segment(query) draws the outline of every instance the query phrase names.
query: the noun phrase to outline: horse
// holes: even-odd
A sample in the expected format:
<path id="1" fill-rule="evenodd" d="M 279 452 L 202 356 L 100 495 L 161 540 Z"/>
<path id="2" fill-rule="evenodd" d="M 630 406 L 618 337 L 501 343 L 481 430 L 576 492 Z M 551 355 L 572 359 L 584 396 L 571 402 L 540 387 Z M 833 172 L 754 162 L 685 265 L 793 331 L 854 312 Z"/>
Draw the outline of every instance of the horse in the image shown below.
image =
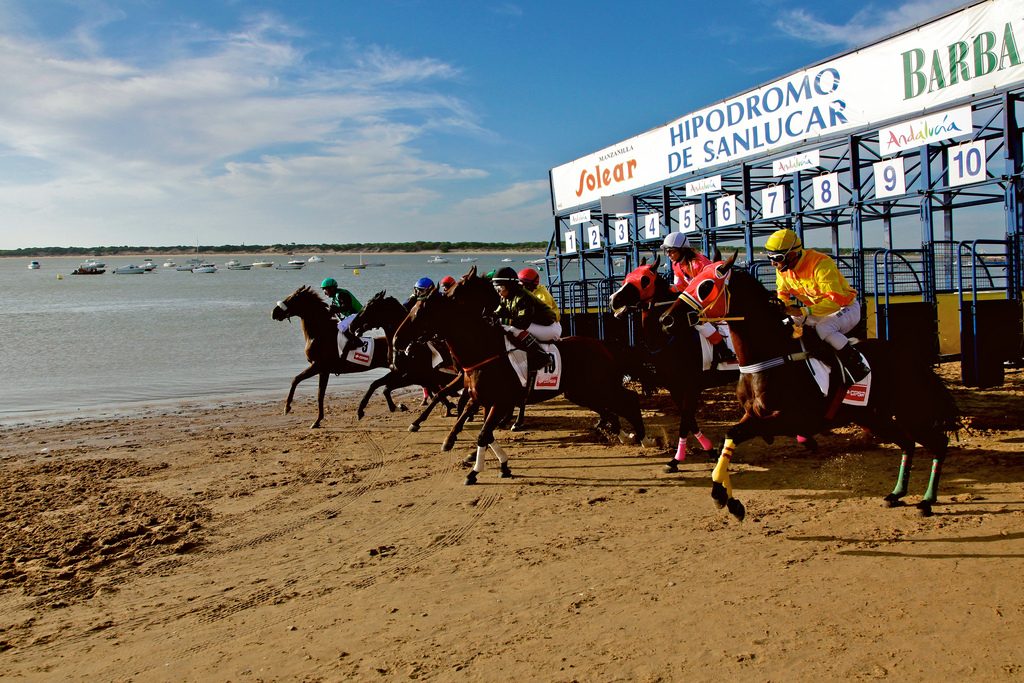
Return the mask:
<path id="1" fill-rule="evenodd" d="M 507 455 L 494 439 L 494 430 L 499 420 L 517 405 L 524 390 L 508 358 L 505 343 L 505 331 L 499 326 L 493 325 L 479 315 L 480 309 L 459 295 L 460 286 L 465 291 L 475 286 L 491 286 L 471 269 L 470 274 L 454 286 L 448 296 L 430 295 L 417 302 L 394 336 L 394 348 L 403 348 L 412 340 L 427 334 L 443 336 L 465 374 L 465 385 L 473 400 L 486 411 L 477 442 L 476 462 L 464 481 L 466 485 L 476 484 L 478 474 L 483 470 L 485 453 L 489 447 L 500 463 L 500 477 L 512 477 Z M 637 439 L 643 440 L 644 430 L 637 396 L 622 385 L 622 375 L 609 351 L 597 340 L 580 337 L 568 337 L 557 342 L 563 361 L 561 388 L 556 391 L 533 391 L 532 399 L 541 400 L 563 393 L 571 402 L 594 410 L 618 430 L 620 414 L 632 424 Z"/>
<path id="2" fill-rule="evenodd" d="M 311 429 L 319 428 L 324 416 L 324 398 L 330 374 L 346 374 L 365 371 L 374 368 L 388 367 L 389 361 L 389 351 L 388 340 L 384 337 L 375 337 L 373 353 L 369 365 L 361 365 L 340 357 L 338 345 L 338 321 L 331 315 L 327 303 L 311 288 L 304 285 L 283 300 L 278 302 L 272 311 L 272 318 L 279 321 L 296 317 L 300 318 L 305 339 L 305 353 L 309 366 L 293 378 L 286 401 L 285 414 L 290 413 L 294 394 L 299 383 L 315 375 L 319 375 L 318 404 L 318 414 L 316 420 L 310 425 Z"/>
<path id="3" fill-rule="evenodd" d="M 609 303 L 616 317 L 621 317 L 630 309 L 641 309 L 641 330 L 644 341 L 656 370 L 655 380 L 658 385 L 667 388 L 679 412 L 678 445 L 676 453 L 664 467 L 667 473 L 679 472 L 678 465 L 685 459 L 687 437 L 692 434 L 709 463 L 716 453 L 713 444 L 701 431 L 695 418 L 702 389 L 707 386 L 736 378 L 735 371 L 703 370 L 703 354 L 700 336 L 695 328 L 687 327 L 672 335 L 666 334 L 662 329 L 656 312 L 678 298 L 667 281 L 658 274 L 659 258 L 649 265 L 644 257 L 639 267 L 625 276 L 622 286 L 610 296 Z"/>
<path id="4" fill-rule="evenodd" d="M 802 340 L 810 344 L 817 333 L 804 334 L 799 341 L 793 337 L 796 330 L 781 301 L 747 271 L 734 267 L 736 252 L 729 259 L 709 264 L 688 286 L 681 297 L 663 316 L 670 325 L 678 318 L 677 309 L 686 311 L 692 325 L 701 318 L 730 317 L 730 330 L 741 373 L 736 395 L 745 415 L 730 428 L 712 475 L 712 496 L 719 508 L 725 507 L 741 521 L 746 513 L 742 503 L 734 497 L 728 470 L 735 446 L 758 435 L 770 443 L 774 435 L 809 435 L 852 421 L 886 442 L 896 443 L 903 452 L 895 489 L 883 498 L 887 507 L 903 506 L 917 443 L 932 453 L 932 466 L 928 486 L 917 508 L 922 516 L 932 516 L 950 435 L 962 428 L 961 416 L 946 385 L 920 357 L 880 339 L 865 340 L 856 345 L 872 369 L 867 405 L 858 406 L 841 403 L 848 387 L 842 381 L 842 372 L 832 350 L 822 354 L 832 369 L 833 391 L 824 397 L 812 374 Z M 819 349 L 828 346 L 819 341 Z"/>
<path id="5" fill-rule="evenodd" d="M 429 393 L 440 396 L 439 400 L 443 402 L 450 416 L 454 406 L 439 391 L 451 382 L 455 375 L 433 365 L 433 355 L 427 343 L 421 340 L 410 345 L 403 354 L 397 355 L 391 371 L 371 383 L 359 404 L 357 410 L 358 419 L 364 418 L 366 405 L 375 391 L 383 385 L 385 398 L 391 413 L 397 409 L 390 394 L 393 390 L 413 385 L 423 386 Z M 384 290 L 374 295 L 355 316 L 348 328 L 357 336 L 370 329 L 382 329 L 389 340 L 409 312 L 396 298 L 387 296 Z M 401 409 L 406 409 L 399 403 Z"/>

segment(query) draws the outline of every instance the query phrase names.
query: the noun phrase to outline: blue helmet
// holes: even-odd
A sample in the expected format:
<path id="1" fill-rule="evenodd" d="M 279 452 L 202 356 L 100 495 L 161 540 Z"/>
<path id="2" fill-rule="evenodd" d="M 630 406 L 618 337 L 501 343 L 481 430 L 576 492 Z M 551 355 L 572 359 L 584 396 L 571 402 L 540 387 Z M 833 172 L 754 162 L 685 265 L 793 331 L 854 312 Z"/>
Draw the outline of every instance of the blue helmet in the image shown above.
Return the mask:
<path id="1" fill-rule="evenodd" d="M 414 287 L 415 290 L 427 290 L 434 287 L 434 282 L 430 278 L 426 277 L 421 277 L 416 283 Z"/>

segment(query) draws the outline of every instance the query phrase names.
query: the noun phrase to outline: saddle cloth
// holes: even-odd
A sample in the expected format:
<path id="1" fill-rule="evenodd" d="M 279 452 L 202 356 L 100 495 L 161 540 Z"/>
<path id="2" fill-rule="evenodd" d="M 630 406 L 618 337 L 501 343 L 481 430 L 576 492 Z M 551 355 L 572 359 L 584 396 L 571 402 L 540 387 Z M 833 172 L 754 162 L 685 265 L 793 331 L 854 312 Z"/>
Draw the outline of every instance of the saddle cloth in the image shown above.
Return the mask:
<path id="1" fill-rule="evenodd" d="M 357 344 L 349 350 L 345 358 L 346 361 L 364 367 L 369 367 L 372 361 L 374 349 L 374 338 L 370 337 L 360 337 Z M 343 334 L 338 334 L 339 355 L 343 352 L 348 338 Z"/>
<path id="2" fill-rule="evenodd" d="M 702 358 L 702 369 L 705 371 L 711 370 L 713 362 L 713 345 L 706 337 L 699 335 L 701 344 Z M 723 326 L 718 326 L 718 331 L 722 334 L 724 342 L 729 350 L 735 353 L 730 335 L 727 330 L 723 330 Z M 721 370 L 736 370 L 740 366 L 736 363 L 719 363 L 716 369 Z"/>
<path id="3" fill-rule="evenodd" d="M 559 348 L 554 344 L 548 343 L 539 343 L 540 347 L 548 354 L 550 360 L 547 366 L 538 370 L 533 385 L 533 389 L 547 391 L 558 391 L 560 387 L 562 364 Z M 527 356 L 525 351 L 517 348 L 506 338 L 505 342 L 509 360 L 519 379 L 521 386 L 525 388 L 528 379 Z"/>
<path id="4" fill-rule="evenodd" d="M 445 366 L 445 359 L 442 355 L 433 341 L 427 341 L 426 343 L 431 355 L 431 368 L 447 374 L 457 375 L 460 371 L 452 365 Z"/>
<path id="5" fill-rule="evenodd" d="M 869 398 L 872 378 L 873 373 L 869 373 L 864 379 L 848 388 L 842 403 L 849 405 L 861 407 L 866 406 Z M 819 359 L 809 357 L 806 362 L 823 396 L 827 396 L 831 379 L 831 368 Z"/>

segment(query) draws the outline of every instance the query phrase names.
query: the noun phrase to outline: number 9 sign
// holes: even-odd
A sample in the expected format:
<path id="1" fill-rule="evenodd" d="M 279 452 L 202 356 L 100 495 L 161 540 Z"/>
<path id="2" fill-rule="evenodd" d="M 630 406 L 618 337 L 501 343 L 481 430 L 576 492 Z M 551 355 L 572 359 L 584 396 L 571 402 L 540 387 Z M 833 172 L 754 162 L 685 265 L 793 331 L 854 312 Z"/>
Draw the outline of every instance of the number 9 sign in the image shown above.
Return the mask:
<path id="1" fill-rule="evenodd" d="M 874 163 L 873 167 L 875 183 L 875 198 L 885 198 L 902 195 L 906 193 L 904 162 L 904 157 L 895 157 L 895 158 Z"/>

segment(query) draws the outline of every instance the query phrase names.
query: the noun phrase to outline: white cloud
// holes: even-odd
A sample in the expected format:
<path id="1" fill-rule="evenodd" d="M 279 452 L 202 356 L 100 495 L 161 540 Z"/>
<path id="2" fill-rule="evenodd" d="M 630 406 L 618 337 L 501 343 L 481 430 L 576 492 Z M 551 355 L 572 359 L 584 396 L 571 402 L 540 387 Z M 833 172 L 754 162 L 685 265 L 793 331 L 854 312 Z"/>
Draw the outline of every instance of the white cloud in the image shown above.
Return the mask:
<path id="1" fill-rule="evenodd" d="M 309 61 L 295 30 L 263 14 L 238 31 L 218 35 L 203 27 L 182 38 L 158 60 L 156 49 L 139 60 L 110 57 L 94 27 L 117 18 L 104 16 L 70 32 L 70 37 L 47 42 L 0 30 L 0 203 L 0 248 L 62 244 L 190 244 L 199 232 L 204 242 L 353 241 L 359 239 L 459 238 L 481 233 L 474 212 L 488 210 L 489 199 L 460 201 L 469 185 L 486 194 L 498 181 L 488 169 L 429 158 L 427 138 L 438 131 L 479 141 L 495 140 L 464 102 L 449 93 L 461 75 L 459 67 L 431 58 L 411 59 L 379 46 L 350 50 L 350 61 L 334 68 Z M 545 181 L 514 185 L 493 197 L 522 207 L 547 198 Z M 532 226 L 534 239 L 547 228 L 543 214 Z M 523 223 L 521 217 L 504 217 L 497 226 Z M 29 165 L 37 172 L 21 173 Z"/>
<path id="2" fill-rule="evenodd" d="M 883 6 L 868 4 L 861 6 L 846 23 L 832 24 L 818 18 L 809 11 L 801 9 L 784 12 L 782 18 L 775 23 L 776 28 L 795 38 L 819 45 L 837 45 L 845 48 L 861 46 L 893 33 L 898 32 L 964 4 L 961 0 L 912 0 L 896 6 Z"/>

